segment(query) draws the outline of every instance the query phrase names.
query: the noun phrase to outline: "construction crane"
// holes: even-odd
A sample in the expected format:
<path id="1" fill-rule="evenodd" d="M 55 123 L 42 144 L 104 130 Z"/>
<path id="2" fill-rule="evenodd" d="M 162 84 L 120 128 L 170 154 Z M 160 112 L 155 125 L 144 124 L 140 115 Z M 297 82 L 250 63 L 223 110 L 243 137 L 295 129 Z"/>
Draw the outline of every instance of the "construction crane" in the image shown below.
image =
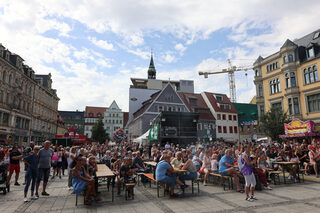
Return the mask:
<path id="1" fill-rule="evenodd" d="M 199 75 L 204 75 L 205 78 L 208 78 L 209 75 L 217 74 L 228 73 L 229 81 L 229 89 L 231 102 L 236 103 L 236 90 L 235 81 L 234 72 L 241 71 L 246 71 L 251 70 L 254 68 L 251 66 L 243 66 L 235 67 L 237 66 L 232 66 L 231 61 L 232 60 L 228 59 L 229 68 L 227 69 L 222 69 L 222 71 L 214 72 L 212 72 L 212 70 L 203 71 L 199 71 Z"/>

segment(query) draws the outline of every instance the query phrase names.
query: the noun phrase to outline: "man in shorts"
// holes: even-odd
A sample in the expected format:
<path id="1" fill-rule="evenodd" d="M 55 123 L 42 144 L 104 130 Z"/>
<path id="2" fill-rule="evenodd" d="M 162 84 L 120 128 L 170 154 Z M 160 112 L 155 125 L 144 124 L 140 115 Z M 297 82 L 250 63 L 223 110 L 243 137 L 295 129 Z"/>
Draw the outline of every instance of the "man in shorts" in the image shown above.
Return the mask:
<path id="1" fill-rule="evenodd" d="M 12 151 L 11 151 L 9 156 L 10 156 L 9 172 L 9 176 L 7 178 L 7 183 L 10 183 L 11 177 L 13 173 L 14 171 L 15 173 L 15 184 L 13 185 L 19 186 L 18 180 L 20 171 L 20 158 L 21 160 L 23 156 L 22 156 L 21 152 L 18 151 L 18 147 L 17 146 L 13 146 Z"/>
<path id="2" fill-rule="evenodd" d="M 51 160 L 52 157 L 54 152 L 52 151 L 54 150 L 50 149 L 50 141 L 45 141 L 44 146 L 39 152 L 38 155 L 39 160 L 38 173 L 36 188 L 36 196 L 39 197 L 38 191 L 40 184 L 41 180 L 43 180 L 43 184 L 42 195 L 44 196 L 48 196 L 50 195 L 46 192 L 46 188 L 49 177 L 50 172 Z"/>

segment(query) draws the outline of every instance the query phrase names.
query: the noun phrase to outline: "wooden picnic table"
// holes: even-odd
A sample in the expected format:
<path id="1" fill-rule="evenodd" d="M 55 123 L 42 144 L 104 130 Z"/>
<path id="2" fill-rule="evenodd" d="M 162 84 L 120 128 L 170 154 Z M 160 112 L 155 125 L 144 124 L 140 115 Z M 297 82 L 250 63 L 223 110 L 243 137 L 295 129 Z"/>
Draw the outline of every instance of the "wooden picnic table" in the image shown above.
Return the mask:
<path id="1" fill-rule="evenodd" d="M 114 185 L 115 185 L 114 181 L 115 181 L 114 179 L 115 175 L 111 169 L 107 166 L 104 164 L 97 164 L 98 171 L 97 169 L 96 175 L 98 179 L 101 178 L 106 178 L 111 179 L 112 183 L 112 203 L 114 200 Z"/>
<path id="2" fill-rule="evenodd" d="M 282 165 L 282 170 L 284 182 L 285 185 L 286 183 L 285 174 L 285 170 L 284 166 L 286 166 L 299 165 L 299 162 L 283 161 L 277 161 L 273 162 L 273 164 L 277 164 Z"/>
<path id="3" fill-rule="evenodd" d="M 157 163 L 157 162 L 150 161 L 146 161 L 145 163 L 144 161 L 144 164 L 152 167 L 156 167 Z"/>

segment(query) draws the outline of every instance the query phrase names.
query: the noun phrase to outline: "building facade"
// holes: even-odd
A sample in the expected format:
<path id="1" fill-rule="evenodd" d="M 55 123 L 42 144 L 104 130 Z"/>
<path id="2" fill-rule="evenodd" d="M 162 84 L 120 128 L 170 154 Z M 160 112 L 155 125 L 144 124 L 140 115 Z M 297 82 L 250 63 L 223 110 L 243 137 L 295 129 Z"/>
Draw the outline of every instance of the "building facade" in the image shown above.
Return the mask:
<path id="1" fill-rule="evenodd" d="M 84 133 L 88 139 L 92 137 L 92 133 L 91 131 L 93 127 L 98 121 L 99 119 L 103 119 L 104 115 L 104 111 L 105 112 L 107 108 L 106 107 L 102 107 L 86 106 L 85 113 Z"/>
<path id="2" fill-rule="evenodd" d="M 271 55 L 264 58 L 260 56 L 254 63 L 255 78 L 254 82 L 256 86 L 256 91 L 257 95 L 256 100 L 258 107 L 258 113 L 260 115 L 274 107 L 280 108 L 285 112 L 293 119 L 312 120 L 319 124 L 320 120 L 320 86 L 318 70 L 320 65 L 320 29 L 293 41 L 287 39 L 279 50 Z"/>
<path id="3" fill-rule="evenodd" d="M 197 113 L 199 117 L 198 117 L 196 125 L 197 125 L 196 132 L 197 130 L 197 139 L 198 141 L 207 142 L 215 141 L 216 137 L 216 123 L 215 119 L 206 103 L 201 95 L 201 94 L 194 93 L 190 93 L 178 92 L 179 95 L 185 104 L 188 108 L 190 112 Z"/>
<path id="4" fill-rule="evenodd" d="M 121 128 L 123 128 L 124 122 L 124 114 L 117 104 L 116 101 L 113 101 L 111 105 L 105 110 L 104 115 L 104 127 L 109 135 L 110 138 L 112 138 L 114 132 Z"/>
<path id="5" fill-rule="evenodd" d="M 218 139 L 222 139 L 226 141 L 235 142 L 240 139 L 239 138 L 238 123 L 238 118 L 237 111 L 229 99 L 225 94 L 219 94 L 206 92 L 202 92 L 201 94 L 205 102 L 209 108 L 216 121 L 216 138 Z"/>
<path id="6" fill-rule="evenodd" d="M 75 128 L 75 132 L 80 135 L 84 135 L 85 128 L 84 123 L 85 125 L 85 112 L 76 110 L 77 111 L 59 111 L 59 114 L 66 124 L 68 131 L 73 125 Z"/>
<path id="7" fill-rule="evenodd" d="M 153 59 L 153 55 L 151 55 L 150 63 L 149 65 L 147 79 L 141 78 L 131 78 L 132 85 L 130 85 L 129 92 L 129 121 L 133 120 L 133 114 L 142 107 L 143 103 L 149 99 L 151 95 L 162 90 L 169 82 L 173 88 L 177 91 L 185 92 L 190 93 L 194 93 L 194 82 L 191 80 L 181 80 L 177 81 L 156 79 L 156 71 Z"/>
<path id="8" fill-rule="evenodd" d="M 139 109 L 133 114 L 133 118 L 128 124 L 129 140 L 132 140 L 142 135 L 150 129 L 151 121 L 163 111 L 174 112 L 189 112 L 189 110 L 179 96 L 176 91 L 172 84 L 168 83 L 165 88 L 151 95 L 148 100 L 144 101 Z"/>
<path id="9" fill-rule="evenodd" d="M 27 144 L 30 140 L 43 139 L 49 139 L 54 136 L 57 130 L 57 111 L 59 99 L 56 94 L 56 91 L 51 88 L 51 75 L 46 75 L 38 76 L 32 69 L 23 63 L 23 59 L 19 55 L 11 53 L 10 51 L 0 44 L 0 138 L 20 144 Z M 41 83 L 47 83 L 46 87 Z M 46 76 L 47 81 L 43 80 Z"/>

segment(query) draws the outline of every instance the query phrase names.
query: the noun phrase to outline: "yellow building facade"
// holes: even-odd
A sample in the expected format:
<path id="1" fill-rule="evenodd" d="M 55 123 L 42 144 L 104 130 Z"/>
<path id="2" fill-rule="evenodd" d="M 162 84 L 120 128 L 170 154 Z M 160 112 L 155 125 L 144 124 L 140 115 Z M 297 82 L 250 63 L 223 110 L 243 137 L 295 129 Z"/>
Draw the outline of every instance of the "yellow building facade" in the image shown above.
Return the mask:
<path id="1" fill-rule="evenodd" d="M 280 108 L 289 115 L 291 119 L 297 118 L 304 120 L 312 120 L 317 123 L 320 123 L 320 78 L 319 74 L 320 58 L 320 29 L 292 42 L 288 38 L 278 52 L 264 58 L 260 56 L 254 63 L 255 78 L 254 82 L 256 86 L 256 102 L 258 106 L 259 116 L 274 107 Z"/>

